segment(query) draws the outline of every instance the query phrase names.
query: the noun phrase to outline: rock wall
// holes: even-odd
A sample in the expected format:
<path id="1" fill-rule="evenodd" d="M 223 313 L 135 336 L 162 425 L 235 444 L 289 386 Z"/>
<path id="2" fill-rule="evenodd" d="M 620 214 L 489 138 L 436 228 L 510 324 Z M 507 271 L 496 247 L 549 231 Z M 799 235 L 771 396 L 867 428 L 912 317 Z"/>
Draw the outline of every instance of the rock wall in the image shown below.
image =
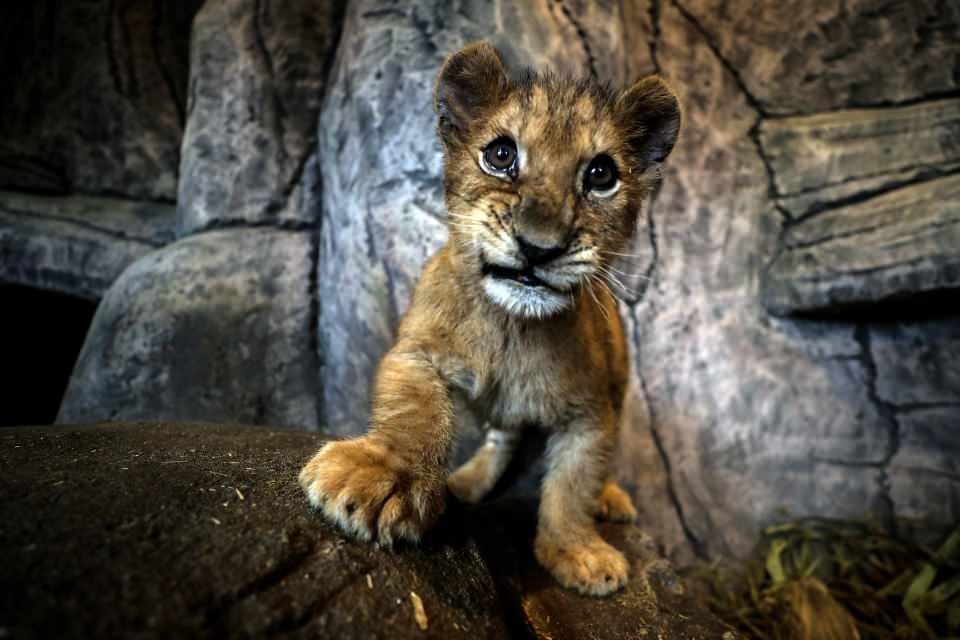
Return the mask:
<path id="1" fill-rule="evenodd" d="M 176 228 L 186 239 L 125 273 L 104 300 L 64 403 L 62 421 L 145 415 L 279 421 L 348 435 L 364 431 L 370 376 L 395 331 L 423 262 L 445 239 L 440 158 L 430 101 L 432 82 L 443 55 L 481 36 L 503 49 L 509 61 L 589 74 L 619 84 L 644 73 L 659 72 L 675 87 L 684 110 L 684 127 L 660 188 L 640 225 L 622 296 L 636 370 L 624 415 L 620 475 L 633 489 L 645 528 L 676 558 L 746 552 L 761 526 L 788 514 L 871 518 L 908 533 L 938 531 L 960 519 L 960 440 L 960 307 L 957 303 L 960 216 L 955 200 L 960 132 L 960 8 L 949 2 L 754 3 L 743 0 L 630 0 L 622 3 L 351 0 L 341 26 L 329 3 L 303 1 L 277 14 L 277 4 L 238 1 L 208 4 L 195 22 L 191 76 L 196 92 L 188 105 Z M 190 306 L 148 304 L 163 292 L 182 291 Z M 198 344 L 192 326 L 233 338 Z M 214 398 L 168 393 L 172 389 L 209 389 Z M 271 321 L 266 336 L 241 318 Z M 335 58 L 317 54 L 340 36 Z"/>

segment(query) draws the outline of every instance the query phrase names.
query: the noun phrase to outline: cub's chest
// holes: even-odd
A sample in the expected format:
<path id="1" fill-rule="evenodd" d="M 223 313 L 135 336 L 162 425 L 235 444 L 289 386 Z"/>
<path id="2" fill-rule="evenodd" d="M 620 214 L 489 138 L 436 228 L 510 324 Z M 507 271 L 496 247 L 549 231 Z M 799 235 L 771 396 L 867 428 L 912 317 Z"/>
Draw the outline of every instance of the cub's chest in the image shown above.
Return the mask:
<path id="1" fill-rule="evenodd" d="M 481 420 L 486 420 L 502 429 L 517 428 L 532 424 L 538 424 L 548 428 L 567 422 L 574 416 L 577 407 L 582 405 L 583 394 L 590 392 L 576 376 L 576 355 L 569 346 L 550 342 L 517 340 L 495 353 L 484 363 L 483 372 L 470 377 L 473 384 L 462 389 L 469 397 L 468 404 Z"/>

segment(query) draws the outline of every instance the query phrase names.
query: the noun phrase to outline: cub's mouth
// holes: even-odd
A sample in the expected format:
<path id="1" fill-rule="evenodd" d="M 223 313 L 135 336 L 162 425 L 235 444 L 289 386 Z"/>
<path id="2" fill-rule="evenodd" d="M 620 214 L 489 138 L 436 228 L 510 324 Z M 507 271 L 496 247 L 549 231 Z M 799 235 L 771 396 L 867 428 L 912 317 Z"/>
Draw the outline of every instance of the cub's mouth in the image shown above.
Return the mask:
<path id="1" fill-rule="evenodd" d="M 532 267 L 528 267 L 521 269 L 515 269 L 487 263 L 485 263 L 482 268 L 483 275 L 488 275 L 497 280 L 507 280 L 515 282 L 528 287 L 541 287 L 553 290 L 553 288 L 543 280 L 536 276 Z"/>

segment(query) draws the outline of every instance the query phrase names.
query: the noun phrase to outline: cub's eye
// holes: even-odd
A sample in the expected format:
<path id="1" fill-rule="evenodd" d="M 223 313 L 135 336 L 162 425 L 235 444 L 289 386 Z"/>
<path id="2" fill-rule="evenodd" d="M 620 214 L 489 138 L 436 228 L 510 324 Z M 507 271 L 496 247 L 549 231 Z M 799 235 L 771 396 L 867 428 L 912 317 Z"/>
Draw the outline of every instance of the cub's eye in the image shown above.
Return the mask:
<path id="1" fill-rule="evenodd" d="M 613 160 L 608 155 L 599 155 L 592 160 L 588 166 L 584 178 L 584 190 L 587 192 L 594 192 L 600 195 L 609 195 L 612 190 L 617 186 L 619 178 L 619 173 Z"/>
<path id="2" fill-rule="evenodd" d="M 483 160 L 489 170 L 499 173 L 512 172 L 511 170 L 515 168 L 517 157 L 517 149 L 514 141 L 507 137 L 500 137 L 489 144 L 485 149 L 483 153 Z"/>

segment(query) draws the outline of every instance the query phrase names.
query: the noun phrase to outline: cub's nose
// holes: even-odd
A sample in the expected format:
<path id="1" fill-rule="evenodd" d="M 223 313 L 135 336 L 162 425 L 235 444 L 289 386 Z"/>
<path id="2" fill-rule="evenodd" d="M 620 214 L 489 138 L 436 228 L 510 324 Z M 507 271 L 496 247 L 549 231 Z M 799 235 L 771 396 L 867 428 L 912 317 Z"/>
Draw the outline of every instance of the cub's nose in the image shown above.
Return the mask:
<path id="1" fill-rule="evenodd" d="M 521 236 L 517 236 L 517 240 L 522 253 L 530 265 L 533 266 L 544 264 L 558 257 L 564 253 L 567 247 L 564 245 L 556 245 L 549 247 L 543 247 L 530 243 Z"/>

